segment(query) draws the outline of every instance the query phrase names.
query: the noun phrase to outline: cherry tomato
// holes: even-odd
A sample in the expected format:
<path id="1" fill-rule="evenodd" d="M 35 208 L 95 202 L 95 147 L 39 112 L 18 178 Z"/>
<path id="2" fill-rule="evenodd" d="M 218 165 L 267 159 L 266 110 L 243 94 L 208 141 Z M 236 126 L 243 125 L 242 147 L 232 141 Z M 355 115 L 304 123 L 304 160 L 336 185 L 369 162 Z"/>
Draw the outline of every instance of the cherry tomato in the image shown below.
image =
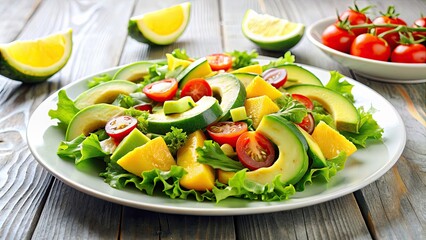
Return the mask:
<path id="1" fill-rule="evenodd" d="M 113 118 L 106 123 L 105 129 L 106 133 L 118 143 L 120 141 L 132 131 L 137 125 L 137 119 L 133 117 L 129 116 L 119 116 Z"/>
<path id="2" fill-rule="evenodd" d="M 178 84 L 177 80 L 173 78 L 168 78 L 170 79 L 166 79 L 154 82 L 147 85 L 143 88 L 143 93 L 144 93 L 151 99 L 158 102 L 164 102 L 164 101 L 172 99 L 175 95 L 178 89 Z"/>
<path id="3" fill-rule="evenodd" d="M 391 57 L 391 61 L 393 62 L 408 63 L 426 63 L 426 47 L 423 45 L 418 43 L 416 44 L 402 44 L 396 47 L 393 51 Z"/>
<path id="4" fill-rule="evenodd" d="M 315 126 L 315 122 L 312 114 L 311 113 L 307 113 L 309 114 L 303 119 L 301 123 L 298 124 L 299 126 L 300 127 L 306 131 L 307 133 L 312 134 L 312 133 L 314 130 Z"/>
<path id="5" fill-rule="evenodd" d="M 213 71 L 217 71 L 222 70 L 226 71 L 232 67 L 232 57 L 229 55 L 221 53 L 215 53 L 217 54 L 212 54 L 207 56 L 207 59 L 210 66 Z"/>
<path id="6" fill-rule="evenodd" d="M 287 73 L 288 72 L 284 69 L 271 68 L 262 73 L 262 78 L 276 88 L 280 88 L 282 86 L 286 83 L 288 77 Z"/>
<path id="7" fill-rule="evenodd" d="M 301 102 L 308 110 L 313 110 L 314 106 L 313 102 L 307 97 L 301 94 L 292 94 L 292 98 L 297 101 Z"/>
<path id="8" fill-rule="evenodd" d="M 250 131 L 242 134 L 238 139 L 236 149 L 237 155 L 241 163 L 246 167 L 251 170 L 255 170 L 263 167 L 267 167 L 271 166 L 274 162 L 275 158 L 275 150 L 273 145 L 270 140 L 258 132 Z"/>
<path id="9" fill-rule="evenodd" d="M 142 111 L 149 111 L 147 112 L 152 113 L 152 108 L 153 110 L 152 104 L 148 103 L 144 103 L 140 104 L 133 106 L 135 109 Z"/>
<path id="10" fill-rule="evenodd" d="M 365 33 L 360 35 L 356 37 L 351 47 L 350 55 L 351 54 L 355 56 L 376 60 L 387 61 L 391 54 L 391 50 L 387 42 L 383 39 L 369 33 Z"/>
<path id="11" fill-rule="evenodd" d="M 364 13 L 364 10 L 359 10 L 355 5 L 355 9 L 348 9 L 341 14 L 340 14 L 339 18 L 343 21 L 347 20 L 350 25 L 355 25 L 368 24 L 372 23 L 371 19 Z M 368 32 L 368 28 L 358 28 L 350 30 L 357 36 L 363 33 L 367 33 Z"/>
<path id="12" fill-rule="evenodd" d="M 387 13 L 383 14 L 373 20 L 373 24 L 386 24 L 407 25 L 405 21 L 400 18 L 398 18 L 398 14 L 395 13 L 395 10 L 393 6 L 390 6 L 387 11 Z M 386 35 L 382 37 L 387 41 L 392 51 L 398 44 L 399 46 L 400 37 L 398 32 L 394 32 L 392 33 L 386 34 Z M 375 34 L 378 35 L 384 32 L 394 29 L 395 28 L 385 27 L 376 27 L 375 30 Z"/>
<path id="13" fill-rule="evenodd" d="M 422 17 L 416 20 L 415 20 L 412 26 L 412 27 L 416 28 L 421 27 L 426 28 L 426 17 Z M 413 35 L 416 40 L 423 38 L 421 37 L 426 37 L 426 32 L 413 32 Z"/>
<path id="14" fill-rule="evenodd" d="M 201 78 L 197 78 L 189 81 L 183 86 L 180 96 L 182 97 L 186 96 L 190 96 L 195 102 L 202 98 L 204 96 L 212 96 L 213 94 L 212 90 L 208 82 L 205 80 Z"/>
<path id="15" fill-rule="evenodd" d="M 225 144 L 226 143 L 232 146 L 232 147 L 236 147 L 236 143 L 239 136 L 244 133 L 248 131 L 248 127 L 246 123 L 244 122 L 236 122 L 226 121 L 224 122 L 219 122 L 211 125 L 207 127 L 207 131 L 210 137 L 215 141 L 221 145 Z"/>
<path id="16" fill-rule="evenodd" d="M 322 43 L 327 46 L 338 51 L 349 53 L 351 46 L 351 45 L 355 38 L 356 37 L 354 33 L 341 28 L 336 24 L 332 24 L 325 29 L 322 34 Z"/>

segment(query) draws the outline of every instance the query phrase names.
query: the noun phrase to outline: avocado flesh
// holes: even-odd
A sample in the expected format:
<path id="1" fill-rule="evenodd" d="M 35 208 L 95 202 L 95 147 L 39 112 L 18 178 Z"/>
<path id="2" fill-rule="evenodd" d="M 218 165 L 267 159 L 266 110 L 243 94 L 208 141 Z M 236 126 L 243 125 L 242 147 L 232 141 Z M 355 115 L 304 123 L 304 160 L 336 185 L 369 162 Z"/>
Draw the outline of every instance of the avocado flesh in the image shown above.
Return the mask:
<path id="1" fill-rule="evenodd" d="M 164 134 L 170 131 L 171 126 L 182 129 L 189 134 L 199 129 L 203 129 L 212 123 L 217 121 L 222 114 L 222 110 L 218 102 L 214 97 L 204 96 L 198 102 L 197 100 L 196 106 L 192 108 L 187 111 L 180 113 L 165 115 L 162 108 L 149 115 L 148 120 L 148 132 L 159 134 Z"/>
<path id="2" fill-rule="evenodd" d="M 322 82 L 313 73 L 306 69 L 300 66 L 293 64 L 286 64 L 284 65 L 276 66 L 275 68 L 281 69 L 285 69 L 287 73 L 287 80 L 284 86 L 282 87 L 286 88 L 289 87 L 293 85 L 304 84 L 309 84 L 314 85 L 323 86 Z"/>
<path id="3" fill-rule="evenodd" d="M 312 168 L 320 168 L 325 167 L 327 166 L 326 159 L 323 154 L 319 146 L 315 141 L 310 134 L 300 127 L 296 125 L 296 126 L 304 136 L 306 141 L 307 141 L 308 147 L 308 155 L 309 157 L 312 161 Z"/>
<path id="4" fill-rule="evenodd" d="M 96 130 L 105 126 L 108 121 L 114 117 L 119 116 L 124 114 L 125 108 L 120 107 L 113 105 L 102 103 L 89 106 L 81 110 L 73 117 L 68 126 L 65 138 L 67 142 L 74 139 L 82 134 L 87 135 Z"/>
<path id="5" fill-rule="evenodd" d="M 103 83 L 102 83 L 81 93 L 74 101 L 75 105 L 78 109 L 83 109 L 88 106 L 100 103 L 112 103 L 116 99 L 119 94 L 123 94 L 128 95 L 133 92 L 137 90 L 138 86 L 137 84 L 128 81 L 122 80 L 115 80 Z"/>
<path id="6" fill-rule="evenodd" d="M 186 96 L 177 100 L 169 100 L 164 102 L 163 106 L 163 110 L 164 114 L 169 115 L 167 114 L 182 113 L 186 111 L 187 111 L 196 106 L 196 104 L 193 99 L 189 96 Z"/>
<path id="7" fill-rule="evenodd" d="M 149 141 L 150 139 L 141 132 L 136 128 L 135 128 L 121 141 L 111 156 L 110 159 L 115 162 L 125 155 L 126 154 L 136 148 L 143 145 Z"/>
<path id="8" fill-rule="evenodd" d="M 306 141 L 301 132 L 297 129 L 295 125 L 287 120 L 278 116 L 270 115 L 266 115 L 262 120 L 256 130 L 277 145 L 278 149 L 278 157 L 272 166 L 268 167 L 260 168 L 256 170 L 247 172 L 246 175 L 247 179 L 263 184 L 272 183 L 276 176 L 280 175 L 281 182 L 285 184 L 295 184 L 302 178 L 308 169 L 309 161 L 307 153 L 308 146 Z"/>
<path id="9" fill-rule="evenodd" d="M 318 101 L 332 116 L 334 120 L 337 130 L 342 131 L 346 131 L 356 133 L 358 132 L 360 117 L 356 108 L 350 101 L 340 94 L 330 89 L 324 87 L 312 85 L 294 85 L 286 89 L 291 94 L 295 93 L 304 95 L 312 100 Z"/>
<path id="10" fill-rule="evenodd" d="M 143 77 L 148 74 L 149 70 L 149 66 L 150 67 L 155 64 L 155 62 L 141 61 L 139 62 L 135 62 L 127 65 L 119 69 L 114 75 L 112 79 L 115 80 L 125 80 L 133 82 L 143 80 Z"/>
<path id="11" fill-rule="evenodd" d="M 176 78 L 179 83 L 179 87 L 181 87 L 186 84 L 189 80 L 196 78 L 203 78 L 212 73 L 211 67 L 210 66 L 206 58 L 204 57 L 200 58 L 193 62 L 182 71 Z"/>
<path id="12" fill-rule="evenodd" d="M 220 120 L 225 121 L 231 117 L 230 110 L 239 107 L 243 106 L 246 98 L 246 91 L 244 86 L 239 79 L 232 74 L 227 73 L 223 73 L 210 78 L 206 79 L 212 89 L 214 95 L 218 96 L 220 99 L 220 106 L 222 109 L 223 113 Z"/>

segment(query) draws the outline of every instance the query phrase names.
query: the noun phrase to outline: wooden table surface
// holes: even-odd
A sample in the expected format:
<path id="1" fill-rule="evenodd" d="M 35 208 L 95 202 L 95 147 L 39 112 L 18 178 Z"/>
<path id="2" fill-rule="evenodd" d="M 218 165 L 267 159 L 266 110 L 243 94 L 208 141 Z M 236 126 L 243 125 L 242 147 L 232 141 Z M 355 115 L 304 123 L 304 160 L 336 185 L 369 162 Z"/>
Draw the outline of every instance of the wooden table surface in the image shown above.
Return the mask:
<path id="1" fill-rule="evenodd" d="M 215 52 L 256 49 L 261 55 L 277 57 L 283 54 L 260 50 L 243 36 L 240 27 L 244 12 L 249 9 L 303 23 L 307 26 L 324 17 L 334 16 L 337 10 L 341 11 L 352 5 L 353 1 L 281 0 L 204 0 L 192 1 L 191 20 L 186 31 L 178 41 L 171 45 L 162 47 L 151 47 L 129 38 L 127 34 L 127 24 L 130 17 L 183 2 L 178 0 L 101 0 L 0 0 L 0 43 L 7 43 L 19 39 L 34 39 L 71 27 L 73 31 L 74 46 L 71 58 L 64 68 L 46 82 L 35 85 L 27 85 L 0 76 L 0 239 L 227 239 L 426 239 L 426 102 L 426 83 L 414 84 L 394 84 L 372 81 L 362 77 L 333 61 L 310 43 L 306 37 L 292 50 L 297 62 L 331 70 L 336 70 L 370 87 L 386 98 L 398 111 L 404 122 L 407 133 L 407 142 L 401 157 L 391 169 L 376 181 L 355 192 L 325 203 L 293 210 L 273 213 L 237 216 L 193 216 L 166 214 L 131 208 L 102 200 L 73 189 L 54 177 L 38 163 L 29 150 L 26 140 L 26 127 L 32 113 L 41 102 L 60 88 L 87 75 L 112 67 L 144 59 L 157 59 L 176 48 L 184 48 L 192 56 L 202 56 Z M 426 0 L 388 1 L 359 1 L 358 6 L 374 5 L 373 15 L 393 4 L 407 22 L 411 23 L 422 14 L 426 14 Z"/>

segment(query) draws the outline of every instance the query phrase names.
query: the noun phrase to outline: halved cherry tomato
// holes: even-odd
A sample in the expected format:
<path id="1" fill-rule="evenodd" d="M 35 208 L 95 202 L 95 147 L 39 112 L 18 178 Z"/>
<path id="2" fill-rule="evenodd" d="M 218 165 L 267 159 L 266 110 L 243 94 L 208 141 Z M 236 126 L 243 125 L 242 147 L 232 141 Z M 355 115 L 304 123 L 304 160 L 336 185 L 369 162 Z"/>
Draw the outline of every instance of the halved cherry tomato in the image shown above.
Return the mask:
<path id="1" fill-rule="evenodd" d="M 105 129 L 106 133 L 118 143 L 120 141 L 132 131 L 137 125 L 137 119 L 133 117 L 129 116 L 119 116 L 113 118 L 106 123 Z"/>
<path id="2" fill-rule="evenodd" d="M 355 56 L 376 60 L 383 61 L 387 61 L 391 54 L 391 50 L 388 43 L 383 39 L 379 37 L 369 33 L 365 33 L 357 36 L 352 44 L 350 53 Z"/>
<path id="3" fill-rule="evenodd" d="M 197 78 L 189 81 L 183 86 L 180 96 L 182 97 L 186 96 L 190 96 L 195 102 L 202 98 L 204 96 L 212 96 L 213 94 L 212 90 L 208 82 L 205 80 L 201 78 Z"/>
<path id="4" fill-rule="evenodd" d="M 309 110 L 313 110 L 314 106 L 313 102 L 307 97 L 301 94 L 293 94 L 291 95 L 294 100 L 298 101 L 304 105 L 305 105 L 305 107 Z"/>
<path id="5" fill-rule="evenodd" d="M 217 54 L 212 54 L 207 56 L 207 59 L 210 66 L 213 71 L 217 71 L 222 70 L 226 71 L 232 67 L 232 57 L 229 55 L 221 53 L 215 53 Z"/>
<path id="6" fill-rule="evenodd" d="M 136 109 L 140 111 L 149 111 L 147 112 L 152 113 L 152 110 L 153 108 L 151 103 L 142 103 L 140 104 L 134 106 L 132 106 Z"/>
<path id="7" fill-rule="evenodd" d="M 267 167 L 271 166 L 274 162 L 275 158 L 275 150 L 273 145 L 270 140 L 258 132 L 251 131 L 244 133 L 238 138 L 236 148 L 237 155 L 241 163 L 250 170 L 254 170 L 258 169 L 262 167 Z"/>
<path id="8" fill-rule="evenodd" d="M 173 78 L 168 78 L 170 79 L 166 79 L 154 82 L 147 85 L 143 88 L 143 93 L 144 93 L 151 99 L 158 102 L 164 102 L 164 101 L 172 99 L 175 95 L 178 89 L 178 82 L 177 80 Z"/>
<path id="9" fill-rule="evenodd" d="M 356 36 L 352 31 L 349 31 L 339 27 L 337 23 L 336 23 L 329 26 L 323 31 L 322 36 L 322 43 L 327 46 L 338 51 L 348 53 L 350 52 L 351 45 L 354 40 Z"/>
<path id="10" fill-rule="evenodd" d="M 221 145 L 225 144 L 226 143 L 232 146 L 232 147 L 236 147 L 236 144 L 237 140 L 241 134 L 248 131 L 248 127 L 246 123 L 244 122 L 236 122 L 226 121 L 224 122 L 219 122 L 211 125 L 207 127 L 207 131 L 210 137 L 215 141 Z"/>
<path id="11" fill-rule="evenodd" d="M 312 114 L 310 113 L 309 112 L 302 121 L 302 122 L 297 125 L 300 127 L 310 134 L 314 131 L 315 126 L 315 122 Z"/>
<path id="12" fill-rule="evenodd" d="M 393 51 L 391 57 L 391 61 L 393 62 L 408 63 L 426 63 L 426 47 L 423 45 L 419 43 L 414 43 L 416 44 L 402 44 L 397 46 Z"/>
<path id="13" fill-rule="evenodd" d="M 282 86 L 286 83 L 288 77 L 287 73 L 288 72 L 284 69 L 271 68 L 262 73 L 262 78 L 276 88 L 280 88 Z"/>

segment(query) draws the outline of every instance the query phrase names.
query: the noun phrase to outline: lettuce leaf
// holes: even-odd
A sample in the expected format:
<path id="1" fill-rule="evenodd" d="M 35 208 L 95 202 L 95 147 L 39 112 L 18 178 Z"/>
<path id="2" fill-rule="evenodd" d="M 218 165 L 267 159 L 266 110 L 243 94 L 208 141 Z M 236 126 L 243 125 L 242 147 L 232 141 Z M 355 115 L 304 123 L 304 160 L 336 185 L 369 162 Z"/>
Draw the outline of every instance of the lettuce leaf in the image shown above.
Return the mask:
<path id="1" fill-rule="evenodd" d="M 56 110 L 50 109 L 52 110 L 49 110 L 48 114 L 51 118 L 52 119 L 59 119 L 58 126 L 64 129 L 66 129 L 71 120 L 74 116 L 76 114 L 80 111 L 79 110 L 75 105 L 73 101 L 69 98 L 65 90 L 60 90 L 58 93 L 58 97 L 57 108 Z"/>
<path id="2" fill-rule="evenodd" d="M 225 171 L 229 171 L 234 172 L 239 171 L 245 167 L 238 161 L 232 159 L 225 155 L 225 154 L 220 147 L 218 143 L 207 139 L 204 143 L 203 147 L 197 147 L 196 151 L 198 155 L 197 162 L 209 165 L 215 169 L 221 169 Z"/>
<path id="3" fill-rule="evenodd" d="M 237 69 L 251 65 L 258 64 L 258 61 L 253 60 L 258 57 L 258 53 L 254 50 L 250 51 L 252 52 L 243 51 L 239 51 L 235 50 L 232 52 L 227 53 L 232 57 L 232 67 L 233 69 Z"/>
<path id="4" fill-rule="evenodd" d="M 288 64 L 293 64 L 295 61 L 295 56 L 290 53 L 292 52 L 288 51 L 283 55 L 283 56 L 279 58 L 274 61 L 270 61 L 267 65 L 262 66 L 262 70 L 264 71 L 268 69 L 283 65 Z"/>
<path id="5" fill-rule="evenodd" d="M 366 112 L 363 107 L 359 107 L 357 110 L 360 116 L 360 124 L 358 133 L 342 132 L 342 136 L 343 135 L 352 142 L 359 147 L 366 147 L 367 141 L 368 139 L 372 139 L 381 140 L 383 132 L 385 131 L 381 128 L 373 117 L 373 113 L 375 112 L 375 109 L 371 108 Z"/>
<path id="6" fill-rule="evenodd" d="M 339 93 L 349 100 L 352 103 L 354 103 L 354 97 L 351 91 L 352 91 L 353 85 L 351 84 L 347 81 L 346 80 L 340 81 L 345 76 L 340 73 L 336 71 L 330 71 L 330 79 L 328 83 L 327 83 L 325 87 L 335 91 Z"/>
<path id="7" fill-rule="evenodd" d="M 86 161 L 94 159 L 102 159 L 105 157 L 110 155 L 110 153 L 104 151 L 101 146 L 97 134 L 91 134 L 87 137 L 82 134 L 78 137 L 70 141 L 62 141 L 59 146 L 56 154 L 62 158 L 73 159 L 76 165 L 78 165 Z"/>

